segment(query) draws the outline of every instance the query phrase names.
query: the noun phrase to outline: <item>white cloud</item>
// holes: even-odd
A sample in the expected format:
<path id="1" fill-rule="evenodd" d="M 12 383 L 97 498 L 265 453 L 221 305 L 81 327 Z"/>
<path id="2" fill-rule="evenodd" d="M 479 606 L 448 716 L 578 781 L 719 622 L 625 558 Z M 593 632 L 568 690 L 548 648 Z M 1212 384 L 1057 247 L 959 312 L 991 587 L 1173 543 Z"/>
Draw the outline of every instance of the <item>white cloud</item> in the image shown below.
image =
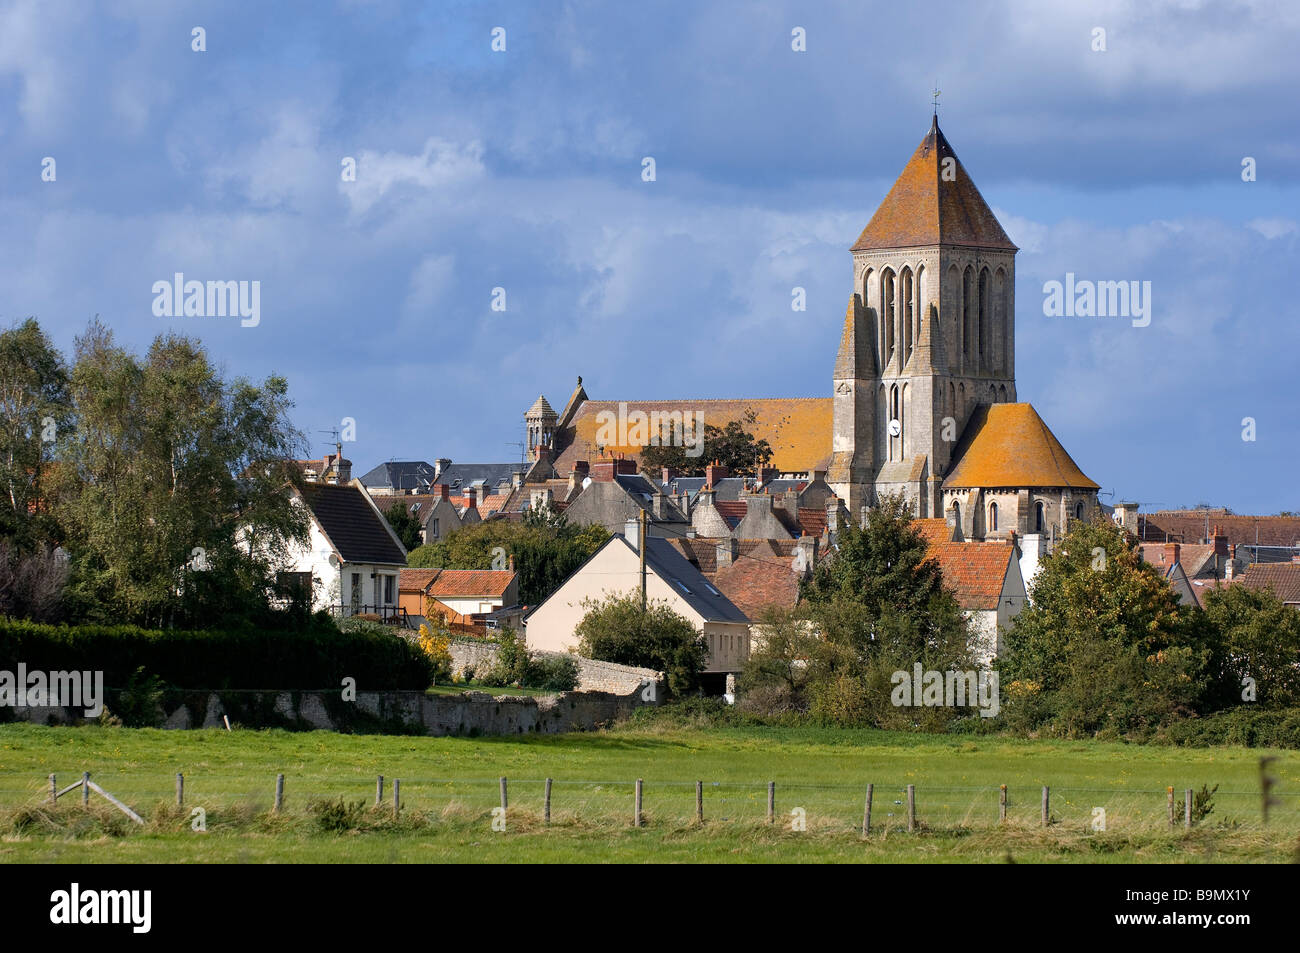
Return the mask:
<path id="1" fill-rule="evenodd" d="M 361 150 L 358 157 L 356 182 L 345 182 L 340 179 L 339 190 L 347 197 L 355 212 L 364 213 L 390 191 L 405 184 L 423 190 L 443 189 L 455 185 L 462 185 L 482 177 L 485 172 L 482 142 L 455 143 L 432 137 L 426 141 L 423 151 L 416 155 L 393 152 Z"/>

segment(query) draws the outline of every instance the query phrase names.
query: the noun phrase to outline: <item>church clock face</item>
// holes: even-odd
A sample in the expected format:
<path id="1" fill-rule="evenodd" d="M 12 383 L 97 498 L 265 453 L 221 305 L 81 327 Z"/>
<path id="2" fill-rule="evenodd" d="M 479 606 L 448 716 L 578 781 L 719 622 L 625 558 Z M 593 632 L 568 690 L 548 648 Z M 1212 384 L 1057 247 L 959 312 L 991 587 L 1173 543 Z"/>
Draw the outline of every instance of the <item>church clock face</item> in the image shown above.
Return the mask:
<path id="1" fill-rule="evenodd" d="M 889 436 L 898 437 L 901 433 L 901 422 L 896 418 L 889 420 L 888 427 Z"/>

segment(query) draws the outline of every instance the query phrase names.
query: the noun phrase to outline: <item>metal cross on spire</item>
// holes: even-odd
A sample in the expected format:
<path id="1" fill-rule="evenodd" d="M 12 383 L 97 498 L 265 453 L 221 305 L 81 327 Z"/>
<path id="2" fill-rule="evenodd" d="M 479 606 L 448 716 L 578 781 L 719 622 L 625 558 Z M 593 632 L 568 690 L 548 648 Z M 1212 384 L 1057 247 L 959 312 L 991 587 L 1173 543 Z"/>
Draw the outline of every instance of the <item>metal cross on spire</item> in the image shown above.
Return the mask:
<path id="1" fill-rule="evenodd" d="M 941 92 L 937 86 L 937 79 L 932 93 L 933 101 L 933 107 L 934 115 L 937 117 L 938 102 Z"/>

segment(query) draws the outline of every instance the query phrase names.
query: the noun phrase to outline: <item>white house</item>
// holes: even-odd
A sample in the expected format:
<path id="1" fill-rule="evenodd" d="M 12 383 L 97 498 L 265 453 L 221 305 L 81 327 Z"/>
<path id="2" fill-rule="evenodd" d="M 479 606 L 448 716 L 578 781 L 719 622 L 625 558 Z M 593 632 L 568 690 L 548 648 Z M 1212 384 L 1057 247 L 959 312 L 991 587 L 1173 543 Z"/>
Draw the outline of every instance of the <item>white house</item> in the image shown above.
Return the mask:
<path id="1" fill-rule="evenodd" d="M 750 653 L 749 619 L 666 539 L 652 536 L 646 539 L 646 601 L 665 601 L 674 611 L 690 620 L 706 638 L 709 653 L 705 673 L 721 677 L 741 670 Z M 574 630 L 587 612 L 584 600 L 599 600 L 610 594 L 623 596 L 640 593 L 640 560 L 634 537 L 615 534 L 557 590 L 526 617 L 526 638 L 529 648 L 550 651 L 566 651 L 579 645 Z"/>
<path id="2" fill-rule="evenodd" d="M 293 491 L 298 502 L 307 508 L 310 519 L 310 543 L 294 551 L 279 578 L 284 586 L 307 586 L 312 594 L 312 610 L 327 609 L 336 615 L 377 614 L 387 622 L 402 618 L 399 602 L 399 575 L 406 562 L 406 550 L 358 479 L 346 484 L 309 483 Z"/>

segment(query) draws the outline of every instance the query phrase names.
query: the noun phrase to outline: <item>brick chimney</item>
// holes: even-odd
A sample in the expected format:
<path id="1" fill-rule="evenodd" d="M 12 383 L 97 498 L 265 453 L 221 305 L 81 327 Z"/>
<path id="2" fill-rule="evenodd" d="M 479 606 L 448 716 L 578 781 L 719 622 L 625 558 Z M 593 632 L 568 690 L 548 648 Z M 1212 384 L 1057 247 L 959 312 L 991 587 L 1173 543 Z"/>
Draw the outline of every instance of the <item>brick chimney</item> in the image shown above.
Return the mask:
<path id="1" fill-rule="evenodd" d="M 776 467 L 769 465 L 759 467 L 757 479 L 759 486 L 764 486 L 779 476 L 779 471 Z"/>
<path id="2" fill-rule="evenodd" d="M 802 567 L 803 575 L 810 574 L 815 568 L 818 560 L 819 538 L 804 533 L 796 542 L 796 551 L 799 556 L 798 562 Z"/>
<path id="3" fill-rule="evenodd" d="M 1234 544 L 1229 547 L 1229 557 L 1225 565 L 1225 580 L 1230 581 L 1234 579 L 1236 575 L 1236 554 L 1237 546 Z"/>
<path id="4" fill-rule="evenodd" d="M 1228 540 L 1226 536 L 1221 531 L 1220 525 L 1215 524 L 1210 542 L 1212 543 L 1216 566 L 1221 567 L 1225 565 L 1229 555 Z"/>
<path id="5" fill-rule="evenodd" d="M 597 461 L 590 466 L 590 476 L 594 482 L 602 482 L 604 483 L 613 482 L 615 470 L 615 461 L 602 459 Z"/>
<path id="6" fill-rule="evenodd" d="M 1168 542 L 1164 544 L 1164 563 L 1168 566 L 1172 566 L 1178 563 L 1180 559 L 1180 544 L 1176 542 Z"/>
<path id="7" fill-rule="evenodd" d="M 450 466 L 452 461 L 448 458 L 438 458 L 435 462 L 435 480 L 441 477 L 444 471 Z"/>
<path id="8" fill-rule="evenodd" d="M 674 467 L 666 466 L 662 468 L 662 483 L 666 485 L 671 483 L 676 477 L 680 475 L 678 470 Z"/>
<path id="9" fill-rule="evenodd" d="M 444 484 L 435 484 L 433 488 L 434 495 L 443 500 L 449 500 L 450 496 L 450 489 L 448 485 Z"/>
<path id="10" fill-rule="evenodd" d="M 705 468 L 706 485 L 715 487 L 717 482 L 728 477 L 728 468 L 715 460 Z"/>
<path id="11" fill-rule="evenodd" d="M 475 487 L 468 487 L 465 491 L 465 495 L 467 502 L 466 509 L 476 509 L 476 499 L 477 493 Z"/>
<path id="12" fill-rule="evenodd" d="M 552 458 L 552 448 L 546 444 L 541 444 L 535 448 L 535 457 L 538 462 L 542 461 L 549 462 Z"/>

